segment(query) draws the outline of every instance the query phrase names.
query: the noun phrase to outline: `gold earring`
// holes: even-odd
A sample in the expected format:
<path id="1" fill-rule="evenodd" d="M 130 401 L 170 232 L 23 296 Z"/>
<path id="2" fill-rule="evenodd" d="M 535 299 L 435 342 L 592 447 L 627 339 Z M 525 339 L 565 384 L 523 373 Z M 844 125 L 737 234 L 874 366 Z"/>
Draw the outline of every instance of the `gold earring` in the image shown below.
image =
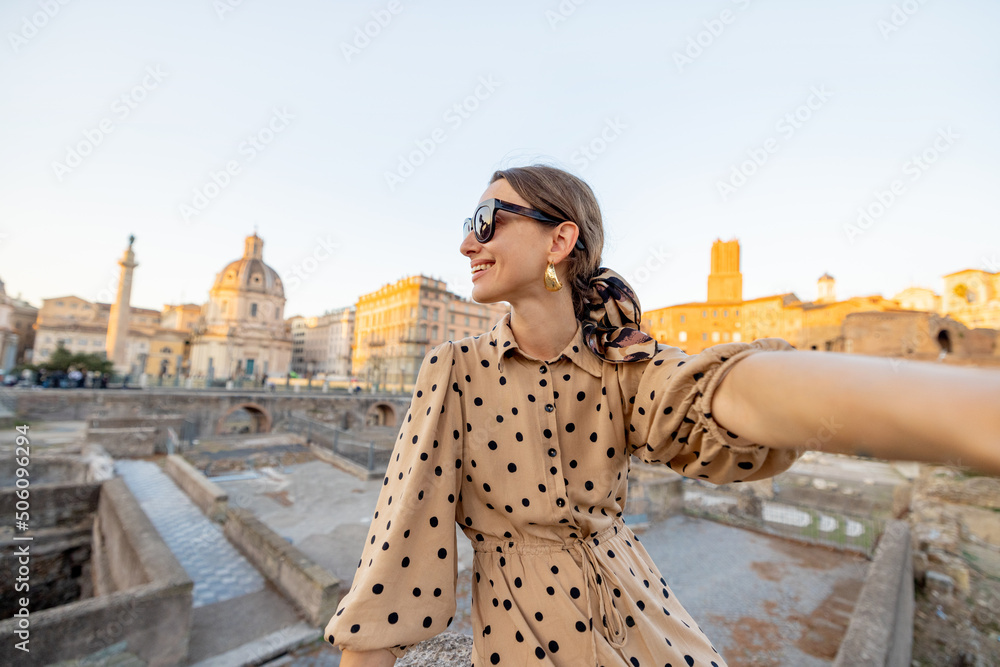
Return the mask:
<path id="1" fill-rule="evenodd" d="M 544 274 L 544 283 L 547 290 L 551 292 L 555 292 L 561 290 L 563 286 L 558 277 L 555 270 L 555 266 L 550 262 L 548 265 Z"/>

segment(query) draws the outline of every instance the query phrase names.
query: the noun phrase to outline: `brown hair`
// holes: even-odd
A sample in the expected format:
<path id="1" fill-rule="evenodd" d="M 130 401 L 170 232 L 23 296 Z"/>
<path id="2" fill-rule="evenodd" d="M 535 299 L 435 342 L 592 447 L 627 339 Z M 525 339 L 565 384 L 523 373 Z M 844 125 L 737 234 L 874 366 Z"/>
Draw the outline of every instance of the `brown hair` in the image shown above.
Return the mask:
<path id="1" fill-rule="evenodd" d="M 490 180 L 490 184 L 502 178 L 533 208 L 555 218 L 574 222 L 579 227 L 579 238 L 585 246 L 585 250 L 573 249 L 566 259 L 566 277 L 572 291 L 574 309 L 578 320 L 583 316 L 584 302 L 589 292 L 589 281 L 599 268 L 604 240 L 603 224 L 600 209 L 592 189 L 581 179 L 565 171 L 546 165 L 532 165 L 495 171 Z"/>

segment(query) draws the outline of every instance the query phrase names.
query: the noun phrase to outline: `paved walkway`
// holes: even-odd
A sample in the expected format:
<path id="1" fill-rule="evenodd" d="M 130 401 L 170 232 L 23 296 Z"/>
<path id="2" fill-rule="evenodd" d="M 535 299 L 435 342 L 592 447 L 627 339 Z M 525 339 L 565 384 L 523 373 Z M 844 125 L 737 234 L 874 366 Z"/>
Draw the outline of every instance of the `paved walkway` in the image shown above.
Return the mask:
<path id="1" fill-rule="evenodd" d="M 207 519 L 156 463 L 138 460 L 120 460 L 115 462 L 116 473 L 122 477 L 155 527 L 194 583 L 193 608 L 234 598 L 264 589 L 264 580 L 249 562 L 245 560 L 227 540 L 219 526 Z"/>

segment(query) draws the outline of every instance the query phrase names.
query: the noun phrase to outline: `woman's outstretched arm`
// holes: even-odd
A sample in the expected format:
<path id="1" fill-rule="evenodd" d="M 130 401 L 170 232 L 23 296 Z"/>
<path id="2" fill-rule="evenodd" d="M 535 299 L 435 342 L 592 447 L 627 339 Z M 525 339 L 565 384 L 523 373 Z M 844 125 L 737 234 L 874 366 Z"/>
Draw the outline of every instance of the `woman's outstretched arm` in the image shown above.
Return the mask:
<path id="1" fill-rule="evenodd" d="M 716 390 L 710 410 L 720 424 L 759 444 L 780 448 L 805 447 L 809 449 L 895 460 L 911 460 L 969 467 L 1000 476 L 1000 370 L 961 368 L 930 363 L 835 353 L 787 352 L 758 352 L 733 365 Z"/>
<path id="2" fill-rule="evenodd" d="M 393 667 L 396 660 L 395 656 L 387 650 L 382 649 L 371 651 L 357 651 L 343 650 L 340 664 L 341 667 Z"/>

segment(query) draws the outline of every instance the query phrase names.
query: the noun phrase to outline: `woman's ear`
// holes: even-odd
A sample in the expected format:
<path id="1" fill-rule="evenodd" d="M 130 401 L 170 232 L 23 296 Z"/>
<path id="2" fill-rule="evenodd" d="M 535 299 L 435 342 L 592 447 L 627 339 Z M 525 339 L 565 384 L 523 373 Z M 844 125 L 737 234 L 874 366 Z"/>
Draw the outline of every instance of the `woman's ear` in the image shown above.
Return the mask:
<path id="1" fill-rule="evenodd" d="M 579 228 L 574 221 L 564 221 L 551 230 L 550 262 L 555 263 L 559 263 L 568 256 L 574 247 L 579 236 Z"/>

